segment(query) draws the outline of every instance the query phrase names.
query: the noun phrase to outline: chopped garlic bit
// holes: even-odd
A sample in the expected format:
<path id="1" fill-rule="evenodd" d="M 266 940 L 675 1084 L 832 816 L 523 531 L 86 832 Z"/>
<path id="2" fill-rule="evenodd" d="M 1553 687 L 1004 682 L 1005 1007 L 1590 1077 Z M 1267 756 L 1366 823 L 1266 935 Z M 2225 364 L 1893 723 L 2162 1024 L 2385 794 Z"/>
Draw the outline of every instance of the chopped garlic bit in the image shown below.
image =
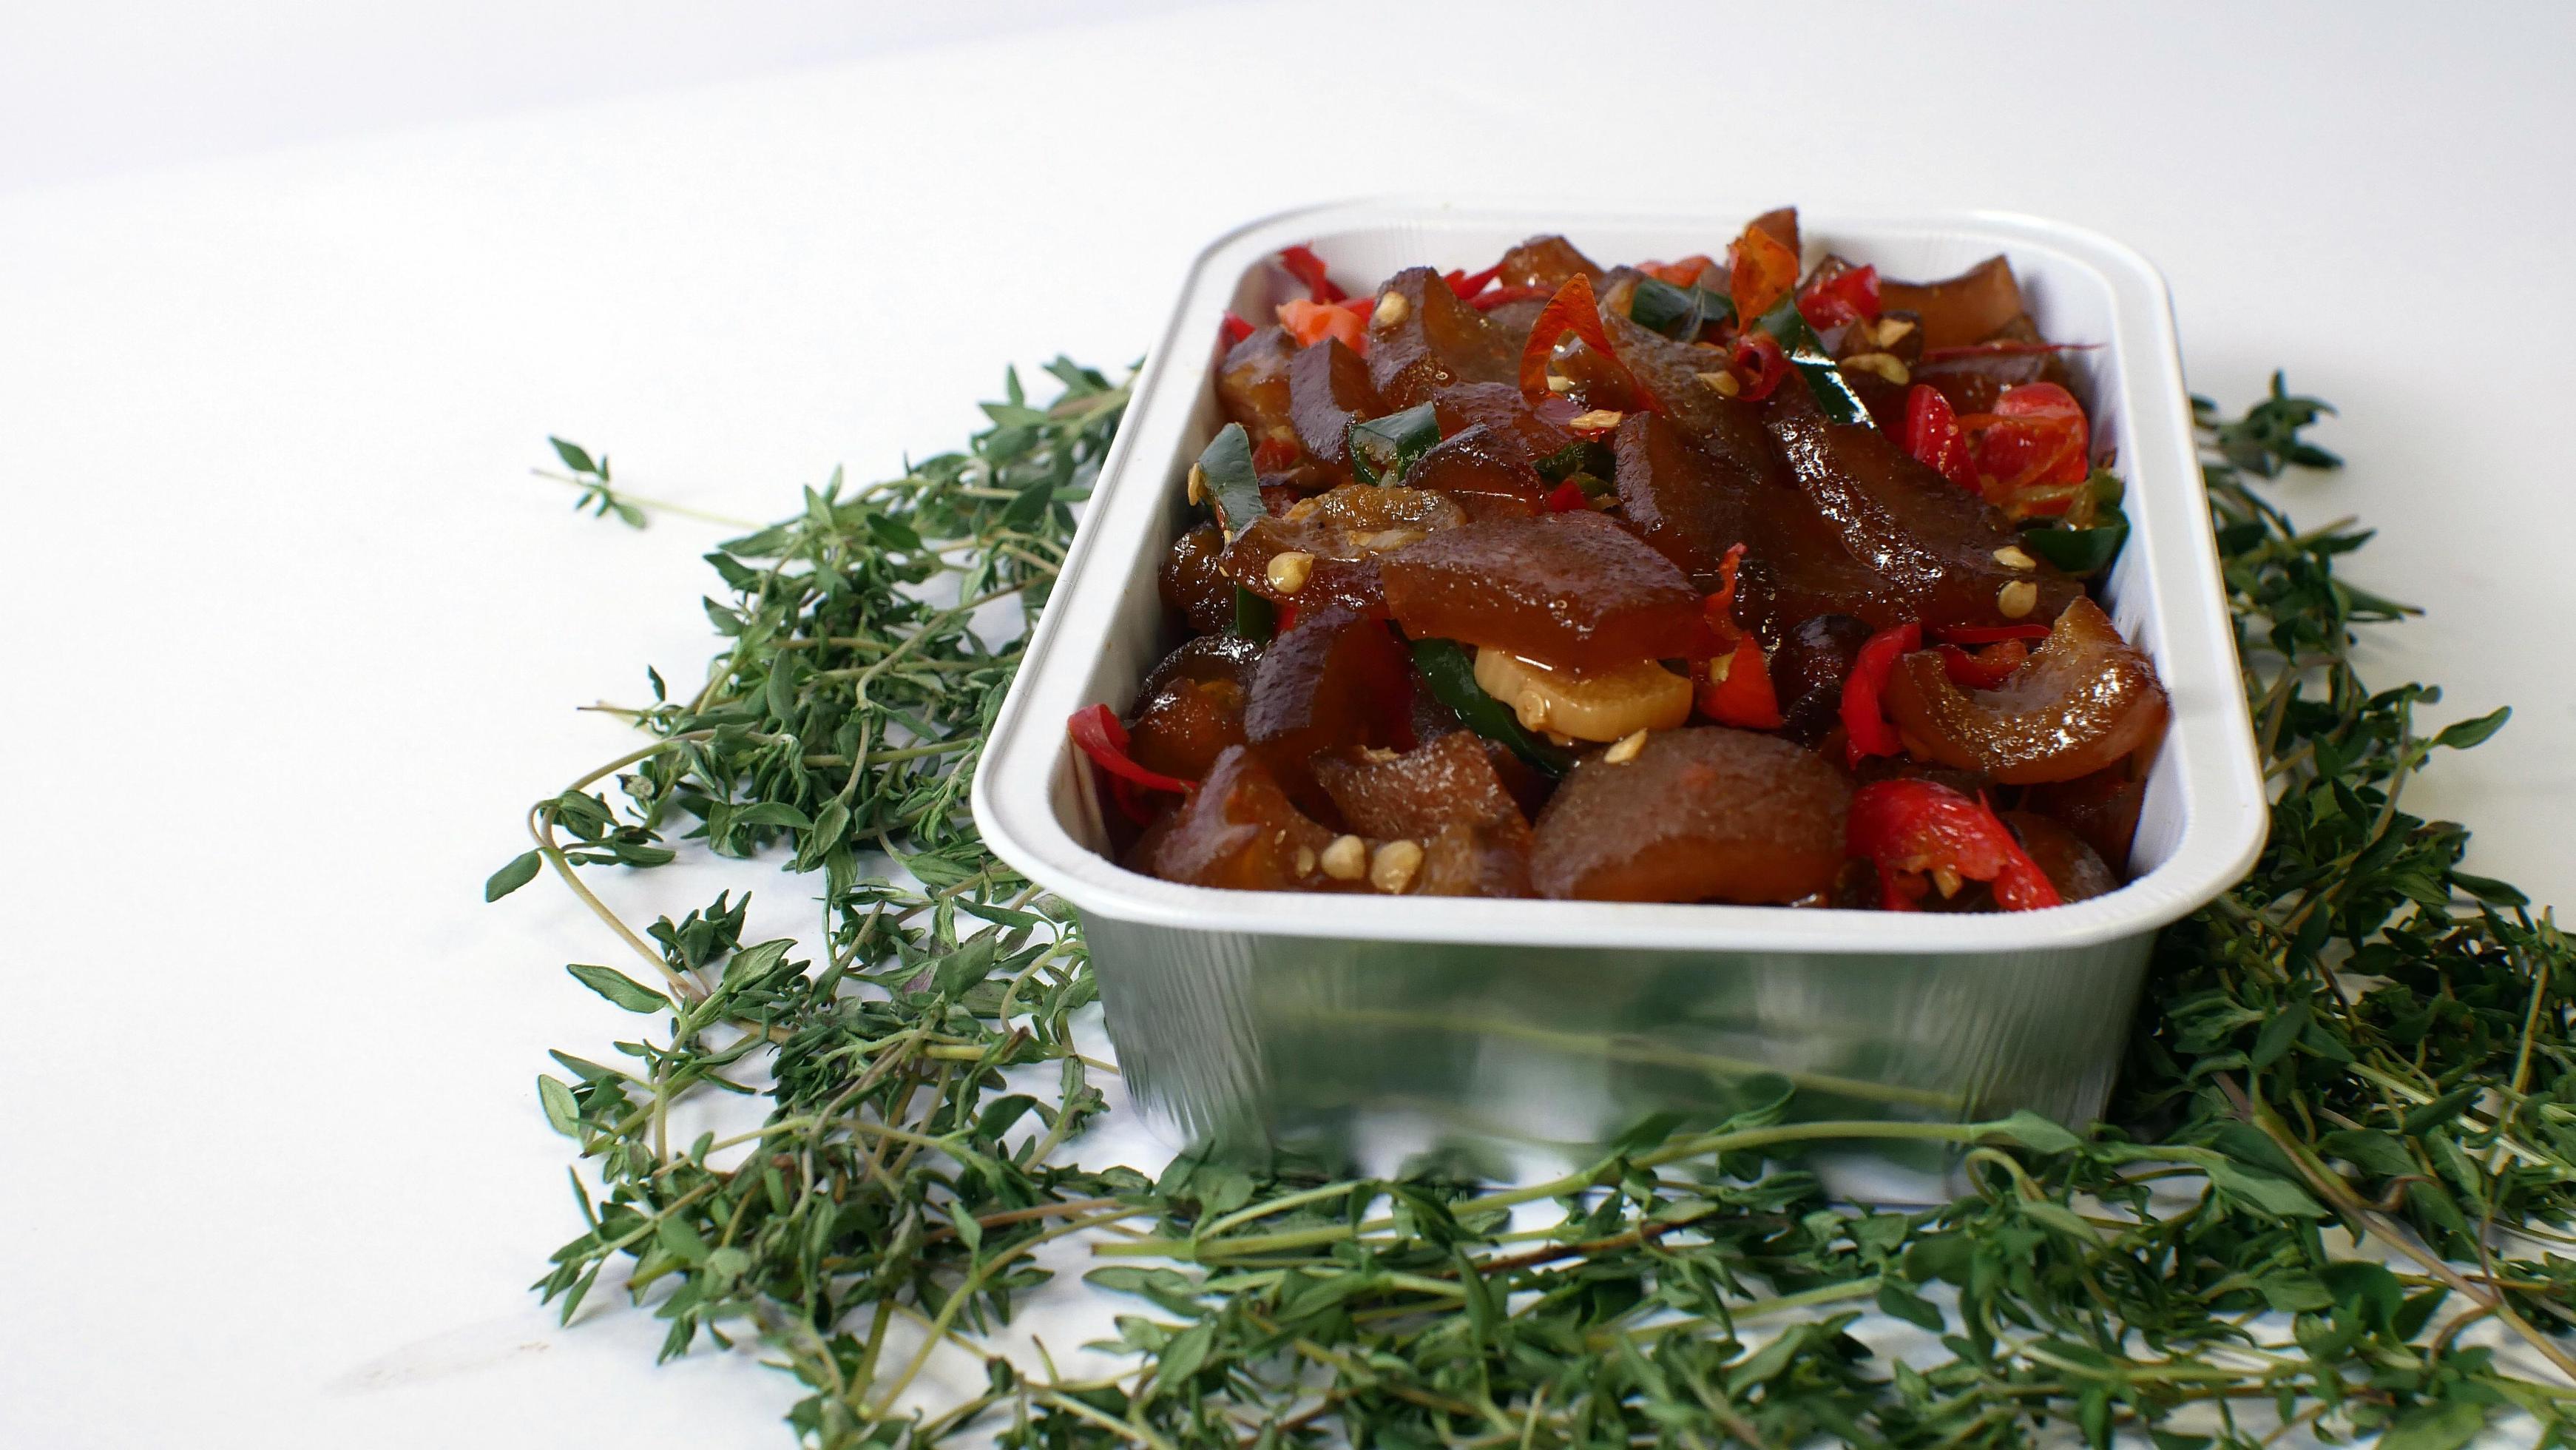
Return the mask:
<path id="1" fill-rule="evenodd" d="M 1564 393 L 1571 390 L 1572 385 L 1571 380 L 1563 375 L 1553 374 L 1547 374 L 1545 380 L 1548 390 L 1553 393 Z"/>
<path id="2" fill-rule="evenodd" d="M 2010 568 L 2027 570 L 2037 568 L 2037 562 L 2033 557 L 2017 546 L 2008 545 L 1993 551 L 1992 556 L 1996 562 Z"/>
<path id="3" fill-rule="evenodd" d="M 1597 409 L 1580 414 L 1569 420 L 1567 426 L 1575 431 L 1601 431 L 1617 428 L 1623 415 L 1615 410 Z"/>
<path id="4" fill-rule="evenodd" d="M 1424 848 L 1416 841 L 1399 839 L 1382 844 L 1372 856 L 1368 871 L 1370 881 L 1375 888 L 1387 894 L 1400 894 L 1411 885 L 1424 859 Z"/>
<path id="5" fill-rule="evenodd" d="M 1842 367 L 1869 372 L 1894 385 L 1903 386 L 1910 382 L 1910 372 L 1904 362 L 1886 351 L 1856 353 L 1839 360 Z"/>
<path id="6" fill-rule="evenodd" d="M 1722 396 L 1733 397 L 1739 394 L 1741 384 L 1731 372 L 1696 372 L 1698 380 Z"/>
<path id="7" fill-rule="evenodd" d="M 1944 899 L 1953 898 L 1964 885 L 1963 877 L 1947 867 L 1935 867 L 1930 874 L 1934 884 Z"/>
<path id="8" fill-rule="evenodd" d="M 1894 317 L 1883 318 L 1876 324 L 1872 338 L 1880 349 L 1890 348 L 1914 329 L 1915 324 L 1910 320 Z"/>
<path id="9" fill-rule="evenodd" d="M 1320 855 L 1320 865 L 1327 876 L 1337 880 L 1357 880 L 1367 872 L 1368 854 L 1365 844 L 1358 835 L 1345 834 L 1332 841 Z"/>
<path id="10" fill-rule="evenodd" d="M 1315 561 L 1314 554 L 1301 551 L 1285 551 L 1271 557 L 1265 569 L 1265 575 L 1271 586 L 1284 594 L 1294 594 L 1302 590 L 1310 578 Z"/>
<path id="11" fill-rule="evenodd" d="M 1303 876 L 1313 874 L 1319 861 L 1312 848 L 1300 845 L 1297 849 L 1295 860 L 1295 869 L 1298 875 Z"/>
<path id="12" fill-rule="evenodd" d="M 1646 730 L 1641 729 L 1619 739 L 1605 751 L 1603 758 L 1605 762 L 1613 765 L 1624 764 L 1636 758 L 1641 752 L 1648 735 Z"/>
<path id="13" fill-rule="evenodd" d="M 1372 316 L 1373 325 L 1384 327 L 1400 325 L 1408 316 L 1409 306 L 1404 296 L 1398 292 L 1388 291 L 1378 300 Z"/>
<path id="14" fill-rule="evenodd" d="M 2037 585 L 2029 581 L 2017 579 L 2002 586 L 1997 593 L 1997 604 L 2000 611 L 2006 618 L 2019 619 L 2030 614 L 2036 606 L 2038 597 Z"/>
<path id="15" fill-rule="evenodd" d="M 1189 470 L 1187 478 L 1187 501 L 1194 506 L 1204 503 L 1207 496 L 1205 476 L 1202 467 L 1194 462 Z"/>

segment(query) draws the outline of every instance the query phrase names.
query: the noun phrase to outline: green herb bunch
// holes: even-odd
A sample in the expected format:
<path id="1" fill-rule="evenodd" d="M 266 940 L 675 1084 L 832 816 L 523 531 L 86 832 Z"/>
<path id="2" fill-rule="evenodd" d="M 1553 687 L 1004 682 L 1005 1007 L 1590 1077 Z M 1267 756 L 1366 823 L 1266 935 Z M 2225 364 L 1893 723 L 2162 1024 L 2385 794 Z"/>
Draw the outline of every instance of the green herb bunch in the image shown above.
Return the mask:
<path id="1" fill-rule="evenodd" d="M 2576 1263 L 2563 1254 L 2576 1201 L 2576 955 L 2513 888 L 2458 870 L 2467 832 L 2401 811 L 2401 789 L 2438 749 L 2476 745 L 2505 712 L 2421 735 L 2412 720 L 2429 687 L 2370 691 L 2352 670 L 2353 628 L 2407 612 L 2335 577 L 2334 562 L 2369 537 L 2346 523 L 2302 533 L 2249 478 L 2338 462 L 2299 436 L 2325 407 L 2282 388 L 2233 422 L 2204 410 L 2207 478 L 2275 805 L 2270 844 L 2249 880 L 2163 937 L 2113 1123 L 2084 1136 L 2026 1114 L 1988 1123 L 1787 1122 L 1788 1086 L 1746 1084 L 1747 1111 L 1711 1128 L 1648 1122 L 1575 1174 L 1499 1188 L 1448 1178 L 1288 1183 L 1186 1156 L 1159 1177 L 1065 1167 L 1062 1149 L 1103 1104 L 1068 1025 L 1092 981 L 1066 913 L 984 852 L 965 813 L 966 783 L 1018 656 L 1009 636 L 1036 616 L 1126 392 L 1061 361 L 1062 396 L 1041 410 L 1012 386 L 970 448 L 866 489 L 808 491 L 804 513 L 709 555 L 728 591 L 707 613 L 728 644 L 696 694 L 634 712 L 652 741 L 533 807 L 538 847 L 494 876 L 496 896 L 553 867 L 645 961 L 646 977 L 577 964 L 576 979 L 669 1030 L 538 1081 L 544 1109 L 591 1169 L 574 1183 L 585 1225 L 537 1287 L 569 1316 L 610 1266 L 671 1327 L 664 1354 L 753 1336 L 809 1389 L 788 1419 L 804 1445 L 929 1444 L 966 1432 L 1015 1447 L 1570 1446 L 2002 1445 L 2144 1433 L 2161 1450 L 2379 1432 L 2391 1450 L 2445 1450 L 2517 1411 L 2551 1444 L 2576 1443 Z M 744 908 L 727 899 L 634 932 L 582 887 L 577 866 L 667 867 L 681 827 L 718 855 L 776 854 L 822 879 L 823 951 L 742 941 Z M 1045 1274 L 1031 1252 L 1069 1234 L 1094 1245 L 1096 1287 L 1133 1296 L 1116 1374 L 1076 1382 L 979 1342 Z M 1798 1159 L 1813 1144 L 1877 1138 L 1954 1144 L 1978 1190 L 1937 1210 L 1902 1212 L 1833 1204 Z M 731 1093 L 767 1101 L 757 1128 L 673 1144 L 675 1106 Z M 931 1354 L 980 1359 L 983 1393 L 925 1409 L 911 1395 Z"/>

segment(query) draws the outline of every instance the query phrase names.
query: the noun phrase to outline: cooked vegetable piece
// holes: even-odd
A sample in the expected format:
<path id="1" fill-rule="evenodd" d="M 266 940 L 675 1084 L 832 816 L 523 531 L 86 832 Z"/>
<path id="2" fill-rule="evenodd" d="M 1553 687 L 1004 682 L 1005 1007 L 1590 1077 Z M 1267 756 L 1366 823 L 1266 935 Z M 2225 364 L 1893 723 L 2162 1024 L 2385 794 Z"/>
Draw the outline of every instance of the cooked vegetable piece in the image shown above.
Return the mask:
<path id="1" fill-rule="evenodd" d="M 1899 729 L 1936 759 L 1959 768 L 1981 770 L 2000 783 L 2021 784 L 2071 780 L 2119 762 L 2160 733 L 2167 713 L 2166 697 L 2147 658 L 2124 641 L 2100 608 L 2081 595 L 2066 607 L 2028 664 L 1997 690 L 1965 691 L 1951 681 L 1940 653 L 1924 651 L 1905 656 L 1887 685 L 1886 704 Z"/>
<path id="2" fill-rule="evenodd" d="M 1492 647 L 1482 647 L 1476 653 L 1475 682 L 1487 694 L 1510 707 L 1523 728 L 1598 743 L 1611 743 L 1640 730 L 1675 728 L 1687 721 L 1692 703 L 1692 682 L 1651 660 L 1640 660 L 1621 668 L 1578 677 Z"/>
<path id="3" fill-rule="evenodd" d="M 2011 563 L 2019 537 L 1992 506 L 1953 485 L 1908 455 L 1888 436 L 1871 427 L 1833 424 L 1790 408 L 1774 408 L 1771 426 L 1806 498 L 1839 539 L 1844 553 L 1865 565 L 1880 583 L 1867 597 L 1837 601 L 1827 607 L 1884 625 L 1913 618 L 1932 628 L 2050 618 L 2083 592 L 2081 584 L 2049 566 Z M 1774 547 L 1765 557 L 1778 559 L 1791 551 Z"/>
<path id="4" fill-rule="evenodd" d="M 1274 776 L 1249 749 L 1235 745 L 1219 756 L 1199 787 L 1177 809 L 1150 827 L 1129 854 L 1130 866 L 1167 880 L 1211 887 L 1256 890 L 1331 889 L 1336 884 L 1320 870 L 1321 854 L 1335 834 L 1298 810 Z"/>
<path id="5" fill-rule="evenodd" d="M 1496 276 L 1504 287 L 1540 289 L 1552 294 L 1574 275 L 1582 275 L 1597 283 L 1604 275 L 1604 270 L 1575 248 L 1565 237 L 1556 234 L 1531 237 L 1504 254 Z"/>
<path id="6" fill-rule="evenodd" d="M 1902 658 L 1921 644 L 1921 627 L 1911 621 L 1876 632 L 1860 646 L 1845 682 L 1838 714 L 1846 733 L 1845 762 L 1856 770 L 1865 757 L 1894 755 L 1905 747 L 1901 736 L 1885 717 L 1884 694 Z"/>
<path id="7" fill-rule="evenodd" d="M 1525 457 L 1520 444 L 1481 422 L 1452 434 L 1429 449 L 1405 472 L 1406 485 L 1452 497 L 1472 519 L 1534 515 L 1546 511 L 1548 484 Z"/>
<path id="8" fill-rule="evenodd" d="M 1430 269 L 1416 266 L 1397 273 L 1383 287 L 1369 326 L 1368 359 L 1372 381 L 1387 409 L 1404 409 L 1431 400 L 1437 389 L 1459 383 L 1514 381 L 1516 356 L 1480 312 L 1463 301 Z"/>
<path id="9" fill-rule="evenodd" d="M 1585 512 L 1488 521 L 1440 532 L 1380 561 L 1389 609 L 1409 636 L 1446 638 L 1495 648 L 1581 674 L 1616 669 L 1639 661 L 1690 655 L 1705 638 L 1700 595 L 1676 566 L 1608 518 Z"/>
<path id="10" fill-rule="evenodd" d="M 1330 801 L 1313 782 L 1308 763 L 1318 752 L 1360 747 L 1410 746 L 1409 672 L 1406 653 L 1382 621 L 1339 607 L 1301 607 L 1295 620 L 1265 650 L 1250 690 L 1245 719 L 1246 740 L 1300 805 L 1320 815 L 1330 813 Z"/>
<path id="11" fill-rule="evenodd" d="M 2063 904 L 2056 887 L 1984 801 L 1928 779 L 1889 779 L 1863 784 L 1851 797 L 1846 849 L 1852 858 L 1872 862 L 1881 881 L 1883 910 L 1916 910 L 1931 891 L 1950 898 L 1968 880 L 1990 883 L 1996 903 L 2006 910 L 2027 910 Z"/>
<path id="12" fill-rule="evenodd" d="M 1779 242 L 1793 254 L 1800 253 L 1802 246 L 1797 209 L 1793 206 L 1774 209 L 1756 217 L 1748 224 L 1751 228 L 1760 230 Z"/>
<path id="13" fill-rule="evenodd" d="M 2119 882 L 2101 856 L 2079 835 L 2053 819 L 2026 811 L 2001 811 L 1997 817 L 2015 833 L 2028 857 L 2044 872 L 2062 900 L 2069 903 L 2102 895 L 2116 888 Z"/>
<path id="14" fill-rule="evenodd" d="M 1759 641 L 1749 634 L 1738 639 L 1732 650 L 1713 657 L 1702 665 L 1696 701 L 1699 712 L 1718 724 L 1750 729 L 1777 729 L 1785 723 Z"/>
<path id="15" fill-rule="evenodd" d="M 1433 399 L 1438 427 L 1443 436 L 1453 435 L 1480 424 L 1492 429 L 1500 438 L 1517 446 L 1525 460 L 1534 466 L 1577 441 L 1571 432 L 1539 416 L 1513 383 L 1488 382 L 1452 385 L 1438 390 Z"/>
<path id="16" fill-rule="evenodd" d="M 1245 428 L 1231 422 L 1219 430 L 1200 455 L 1192 471 L 1196 491 L 1213 507 L 1227 535 L 1237 535 L 1254 522 L 1266 516 L 1268 510 L 1254 466 L 1253 456 Z"/>
<path id="17" fill-rule="evenodd" d="M 1220 527 L 1210 522 L 1192 529 L 1173 542 L 1157 575 L 1158 592 L 1166 605 L 1183 615 L 1191 627 L 1209 635 L 1224 630 L 1232 623 L 1234 584 L 1223 575 L 1218 564 L 1225 544 Z"/>
<path id="18" fill-rule="evenodd" d="M 1584 408 L 1652 407 L 1653 400 L 1627 371 L 1607 339 L 1597 301 L 1587 276 L 1571 276 L 1541 310 L 1521 350 L 1516 373 L 1522 394 L 1536 405 L 1551 397 L 1550 374 L 1570 380 L 1569 396 L 1581 399 Z M 1562 343 L 1570 349 L 1562 356 L 1556 351 Z"/>
<path id="19" fill-rule="evenodd" d="M 2026 318 L 2023 296 L 2008 259 L 1998 255 L 1957 276 L 1923 285 L 1882 279 L 1878 290 L 1885 309 L 1907 311 L 1917 316 L 1926 351 L 1983 342 Z"/>
<path id="20" fill-rule="evenodd" d="M 1717 591 L 1722 582 L 1721 565 L 1729 550 L 1743 544 L 1750 535 L 1754 481 L 1723 467 L 1689 441 L 1675 425 L 1654 414 L 1642 413 L 1625 417 L 1614 436 L 1617 489 L 1623 516 L 1651 547 L 1678 566 L 1702 593 Z"/>
<path id="21" fill-rule="evenodd" d="M 1838 723 L 1843 690 L 1858 653 L 1873 632 L 1865 622 L 1849 615 L 1827 614 L 1807 618 L 1790 629 L 1768 662 L 1775 693 L 1782 706 L 1784 735 L 1805 745 L 1820 742 Z"/>
<path id="22" fill-rule="evenodd" d="M 1504 822 L 1527 823 L 1478 737 L 1460 729 L 1405 753 L 1369 752 L 1319 756 L 1313 763 L 1314 774 L 1352 831 L 1368 837 L 1427 840 L 1449 825 L 1490 826 Z"/>
<path id="23" fill-rule="evenodd" d="M 1351 463 L 1359 482 L 1381 486 L 1401 482 L 1415 460 L 1440 440 L 1436 411 L 1430 403 L 1425 403 L 1353 424 L 1350 431 Z"/>
<path id="24" fill-rule="evenodd" d="M 1631 757 L 1614 764 L 1608 751 L 1584 759 L 1559 787 L 1536 823 L 1532 865 L 1533 883 L 1543 896 L 1591 900 L 1789 902 L 1830 887 L 1842 862 L 1847 789 L 1837 772 L 1810 752 L 1766 735 L 1714 726 L 1653 733 Z"/>
<path id="25" fill-rule="evenodd" d="M 1411 640 L 1411 652 L 1420 677 L 1434 697 L 1475 733 L 1508 749 L 1515 758 L 1550 780 L 1562 776 L 1573 762 L 1570 753 L 1521 727 L 1511 706 L 1492 698 L 1477 682 L 1472 657 L 1453 640 L 1426 638 Z"/>
<path id="26" fill-rule="evenodd" d="M 1142 699 L 1128 725 L 1130 757 L 1147 769 L 1187 781 L 1202 779 L 1224 748 L 1245 743 L 1244 721 L 1246 690 L 1231 680 L 1203 682 L 1184 678 L 1171 680 Z"/>
<path id="27" fill-rule="evenodd" d="M 1352 423 L 1385 411 L 1371 382 L 1368 365 L 1362 357 L 1338 339 L 1330 338 L 1300 351 L 1290 367 L 1291 417 L 1298 439 L 1308 454 L 1331 467 L 1346 467 L 1349 462 L 1348 431 Z"/>

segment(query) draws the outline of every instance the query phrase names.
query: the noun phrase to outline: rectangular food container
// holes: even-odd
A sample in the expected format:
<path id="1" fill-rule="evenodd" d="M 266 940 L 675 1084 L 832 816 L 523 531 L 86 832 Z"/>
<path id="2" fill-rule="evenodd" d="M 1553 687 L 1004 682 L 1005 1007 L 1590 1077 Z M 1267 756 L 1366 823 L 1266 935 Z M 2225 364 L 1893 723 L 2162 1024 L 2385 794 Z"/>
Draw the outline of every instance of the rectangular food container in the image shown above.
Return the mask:
<path id="1" fill-rule="evenodd" d="M 1407 265 L 1478 269 L 1532 233 L 1561 232 L 1604 263 L 1717 251 L 1762 206 L 1682 216 L 1479 210 L 1416 202 L 1362 202 L 1286 213 L 1243 226 L 1200 252 L 1149 362 L 973 786 L 973 814 L 996 854 L 1079 911 L 1128 1092 L 1164 1136 L 1235 1156 L 1384 1172 L 1423 1150 L 1517 1146 L 1577 1157 L 1652 1111 L 1719 1114 L 1783 1076 L 1798 1087 L 1792 1116 L 1973 1120 L 2025 1108 L 2080 1125 L 2108 1096 L 2155 933 L 2237 881 L 2258 854 L 2267 819 L 2163 280 L 2141 256 L 2097 234 L 2043 220 L 1980 212 L 1907 217 L 1803 216 L 1808 260 L 1829 251 L 1911 281 L 1948 277 L 2000 251 L 2010 258 L 2045 336 L 2100 347 L 2067 355 L 2091 402 L 2096 451 L 2113 452 L 2134 530 L 2102 593 L 2123 634 L 2152 656 L 2171 698 L 2173 719 L 2149 778 L 2128 886 L 2099 898 L 2037 913 L 1957 915 L 1750 907 L 1237 892 L 1170 883 L 1125 870 L 1103 854 L 1103 808 L 1064 729 L 1069 713 L 1097 701 L 1124 710 L 1143 676 L 1176 642 L 1154 586 L 1158 561 L 1191 517 L 1185 475 L 1222 420 L 1212 381 L 1224 313 L 1260 319 L 1297 292 L 1270 260 L 1285 245 L 1309 242 L 1343 281 L 1367 285 Z M 1951 1160 L 1931 1149 L 1826 1162 L 1831 1186 L 1854 1197 L 1906 1200 L 1950 1192 Z"/>

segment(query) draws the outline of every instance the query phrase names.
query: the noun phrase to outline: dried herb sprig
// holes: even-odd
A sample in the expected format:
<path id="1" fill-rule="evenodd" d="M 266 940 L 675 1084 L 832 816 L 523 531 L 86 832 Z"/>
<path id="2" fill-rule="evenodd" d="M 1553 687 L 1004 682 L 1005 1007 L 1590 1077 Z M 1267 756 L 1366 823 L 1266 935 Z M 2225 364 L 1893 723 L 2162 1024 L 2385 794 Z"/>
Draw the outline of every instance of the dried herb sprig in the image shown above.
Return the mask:
<path id="1" fill-rule="evenodd" d="M 2576 1201 L 2576 957 L 2512 887 L 2458 870 L 2466 831 L 2405 814 L 2401 787 L 2438 749 L 2474 746 L 2504 712 L 2423 735 L 2412 724 L 2427 687 L 2370 692 L 2351 669 L 2352 628 L 2406 612 L 2334 576 L 2334 562 L 2368 538 L 2345 524 L 2301 533 L 2244 476 L 2337 462 L 2299 435 L 2326 408 L 2281 386 L 2238 421 L 2205 416 L 2221 549 L 2276 800 L 2271 843 L 2249 881 L 2163 938 L 2114 1126 L 2086 1139 L 2028 1115 L 1981 1125 L 1786 1123 L 1787 1084 L 1747 1084 L 1747 1112 L 1689 1136 L 1651 1124 L 1563 1180 L 1495 1191 L 1443 1181 L 1278 1183 L 1185 1157 L 1159 1179 L 1060 1168 L 1054 1154 L 1100 1107 L 1066 1021 L 1092 987 L 1063 914 L 982 852 L 963 816 L 964 780 L 1017 656 L 968 620 L 1011 599 L 1031 617 L 1125 395 L 1094 374 L 1059 363 L 1066 396 L 1040 411 L 1012 390 L 972 449 L 845 498 L 836 479 L 794 519 L 710 555 L 732 594 L 708 614 L 733 641 L 696 697 L 636 712 L 656 740 L 534 808 L 540 847 L 494 877 L 496 895 L 553 866 L 664 864 L 671 824 L 727 855 L 780 847 L 823 876 L 827 961 L 800 962 L 787 941 L 744 946 L 739 902 L 623 933 L 664 985 L 585 965 L 573 974 L 623 1008 L 671 1016 L 667 1041 L 619 1044 L 631 1067 L 557 1056 L 577 1081 L 540 1079 L 547 1116 L 581 1143 L 604 1190 L 540 1287 L 570 1310 L 612 1261 L 673 1326 L 666 1354 L 748 1325 L 812 1391 L 789 1416 L 805 1444 L 932 1443 L 970 1427 L 1012 1446 L 1793 1444 L 1990 1445 L 2146 1430 L 2161 1449 L 2379 1431 L 2394 1450 L 2445 1450 L 2516 1409 L 2552 1444 L 2576 1441 L 2576 1379 L 2563 1349 L 2576 1268 L 2562 1253 Z M 1026 1257 L 1041 1242 L 1138 1219 L 1090 1278 L 1158 1309 L 1119 1321 L 1129 1369 L 1075 1384 L 989 1354 L 973 1341 L 1044 1275 Z M 1980 1190 L 1939 1210 L 1903 1214 L 1830 1204 L 1795 1158 L 1811 1142 L 1931 1136 L 1958 1145 Z M 665 1141 L 674 1102 L 725 1091 L 767 1096 L 767 1119 L 732 1140 Z M 985 1393 L 934 1412 L 892 1415 L 931 1353 L 983 1355 Z M 1853 1335 L 1861 1305 L 1919 1327 L 1939 1348 L 1883 1353 Z M 879 851 L 909 867 L 917 888 L 859 875 Z M 2535 1370 L 2470 1338 L 2491 1320 Z M 590 789 L 623 770 L 624 814 Z"/>

